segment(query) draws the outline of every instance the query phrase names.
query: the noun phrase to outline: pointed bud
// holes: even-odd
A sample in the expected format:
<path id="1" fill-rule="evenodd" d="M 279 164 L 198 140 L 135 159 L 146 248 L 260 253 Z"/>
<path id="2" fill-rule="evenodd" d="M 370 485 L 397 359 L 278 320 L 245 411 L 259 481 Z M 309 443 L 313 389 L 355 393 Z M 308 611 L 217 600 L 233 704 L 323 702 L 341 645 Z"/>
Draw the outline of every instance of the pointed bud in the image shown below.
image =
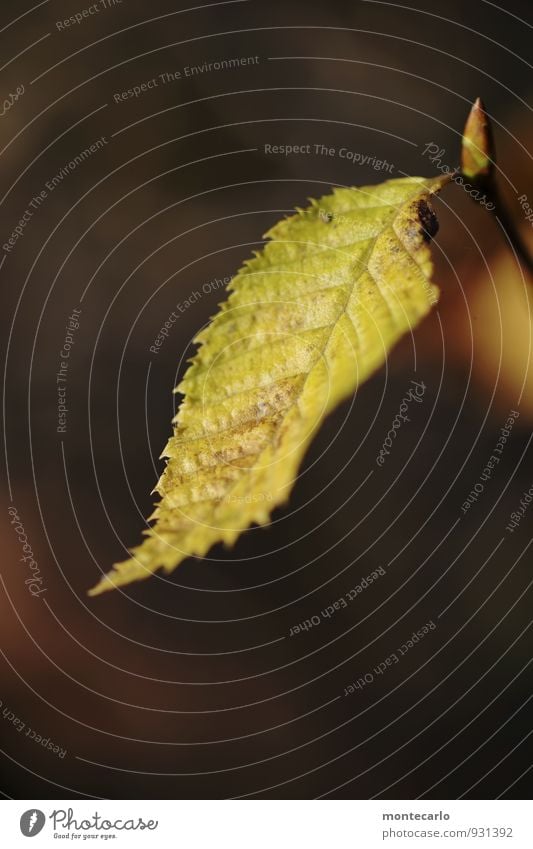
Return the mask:
<path id="1" fill-rule="evenodd" d="M 468 178 L 480 180 L 488 177 L 492 171 L 495 155 L 491 125 L 483 104 L 478 97 L 472 107 L 465 126 L 462 140 L 461 163 L 462 174 Z"/>

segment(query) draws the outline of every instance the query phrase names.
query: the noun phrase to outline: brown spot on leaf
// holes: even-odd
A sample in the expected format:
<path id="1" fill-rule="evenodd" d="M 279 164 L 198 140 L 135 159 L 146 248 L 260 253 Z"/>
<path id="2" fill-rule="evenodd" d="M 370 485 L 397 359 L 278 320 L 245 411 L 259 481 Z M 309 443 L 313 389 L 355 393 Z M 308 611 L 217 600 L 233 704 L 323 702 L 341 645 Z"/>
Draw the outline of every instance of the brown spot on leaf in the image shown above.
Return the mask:
<path id="1" fill-rule="evenodd" d="M 439 225 L 437 217 L 434 211 L 428 202 L 424 199 L 420 199 L 416 204 L 419 223 L 424 241 L 428 242 L 437 234 Z"/>

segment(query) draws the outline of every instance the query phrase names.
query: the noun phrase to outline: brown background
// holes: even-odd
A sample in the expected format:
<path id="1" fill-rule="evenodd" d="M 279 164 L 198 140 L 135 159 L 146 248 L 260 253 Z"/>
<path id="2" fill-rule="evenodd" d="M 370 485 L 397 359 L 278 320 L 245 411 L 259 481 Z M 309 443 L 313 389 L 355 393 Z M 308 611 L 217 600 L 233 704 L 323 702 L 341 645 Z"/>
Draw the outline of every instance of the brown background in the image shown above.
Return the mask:
<path id="1" fill-rule="evenodd" d="M 205 561 L 189 560 L 176 572 L 91 601 L 85 591 L 141 536 L 176 400 L 171 391 L 194 349 L 190 340 L 214 311 L 224 292 L 215 290 L 185 310 L 156 357 L 148 351 L 169 313 L 205 283 L 232 274 L 274 220 L 332 186 L 379 182 L 385 175 L 336 157 L 264 155 L 264 143 L 342 146 L 394 163 L 393 175 L 437 173 L 421 152 L 428 141 L 441 145 L 451 166 L 457 163 L 460 134 L 471 101 L 480 93 L 494 119 L 504 188 L 513 215 L 528 234 L 509 181 L 533 198 L 529 157 L 531 69 L 530 3 L 513 0 L 501 10 L 486 2 L 418 3 L 418 13 L 394 4 L 347 2 L 221 3 L 176 15 L 181 3 L 127 1 L 61 33 L 54 24 L 84 5 L 51 0 L 10 24 L 27 9 L 9 1 L 2 4 L 2 86 L 6 96 L 22 83 L 27 92 L 2 120 L 2 243 L 8 237 L 35 192 L 86 146 L 104 134 L 110 143 L 68 176 L 39 209 L 0 271 L 4 305 L 1 315 L 6 374 L 6 441 L 11 491 L 47 584 L 46 596 L 33 600 L 25 587 L 18 542 L 7 520 L 7 487 L 1 541 L 1 700 L 25 723 L 69 751 L 61 760 L 1 720 L 3 793 L 18 798 L 110 797 L 125 798 L 315 797 L 524 797 L 530 788 L 531 608 L 531 512 L 511 537 L 504 528 L 531 483 L 531 385 L 518 397 L 529 366 L 529 321 L 523 283 L 496 223 L 454 186 L 437 206 L 442 227 L 434 247 L 442 304 L 413 337 L 403 341 L 380 372 L 328 420 L 314 444 L 288 509 L 276 512 L 272 527 L 247 533 L 231 553 L 217 547 Z M 125 103 L 114 103 L 112 95 L 175 68 L 236 56 L 257 56 L 259 64 L 168 83 Z M 57 435 L 55 379 L 66 320 L 89 283 L 68 376 L 68 433 Z M 433 634 L 363 692 L 341 699 L 344 687 L 380 662 L 457 597 Z M 428 389 L 382 470 L 373 462 L 415 370 Z M 462 503 L 478 479 L 511 408 L 521 413 L 499 468 L 477 505 L 454 527 Z M 307 634 L 288 639 L 289 629 L 341 596 L 379 565 L 388 573 L 344 611 Z"/>

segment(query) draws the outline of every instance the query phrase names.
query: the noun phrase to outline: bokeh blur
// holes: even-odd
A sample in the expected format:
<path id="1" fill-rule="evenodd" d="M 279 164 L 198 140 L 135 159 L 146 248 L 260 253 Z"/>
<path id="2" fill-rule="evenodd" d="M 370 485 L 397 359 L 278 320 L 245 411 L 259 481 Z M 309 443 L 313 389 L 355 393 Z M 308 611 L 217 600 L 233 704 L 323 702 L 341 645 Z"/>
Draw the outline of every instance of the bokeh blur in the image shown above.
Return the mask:
<path id="1" fill-rule="evenodd" d="M 327 421 L 311 449 L 289 505 L 267 529 L 252 529 L 229 551 L 217 546 L 206 559 L 189 559 L 176 571 L 91 600 L 86 591 L 142 537 L 178 397 L 171 393 L 194 350 L 192 340 L 223 299 L 225 284 L 275 221 L 336 185 L 363 185 L 394 177 L 439 173 L 423 150 L 438 144 L 445 164 L 458 165 L 461 130 L 474 97 L 482 96 L 494 125 L 500 182 L 512 218 L 530 246 L 531 229 L 520 196 L 533 203 L 531 91 L 531 3 L 328 0 L 242 1 L 196 4 L 162 0 L 2 2 L 0 17 L 4 113 L 1 119 L 2 231 L 0 263 L 6 481 L 2 506 L 0 616 L 2 793 L 10 798 L 218 798 L 249 796 L 260 798 L 525 798 L 531 790 L 532 506 L 511 531 L 506 528 L 533 482 L 530 283 L 495 219 L 454 185 L 435 203 L 441 227 L 433 246 L 441 302 L 421 327 L 394 349 L 385 366 Z M 412 379 L 424 383 L 425 392 L 381 469 L 375 459 Z M 317 615 L 380 567 L 385 574 L 321 624 L 290 637 L 292 627 Z M 466 512 L 461 507 L 477 485 L 512 410 L 518 412 L 499 462 Z M 429 621 L 437 626 L 382 674 L 371 673 Z M 32 576 L 9 510 L 15 510 L 40 574 Z M 310 145 L 311 153 L 273 154 L 265 145 Z M 179 317 L 154 353 L 154 340 L 178 304 Z M 67 335 L 71 335 L 65 382 L 57 382 Z M 67 413 L 58 421 L 58 386 L 64 387 Z M 367 675 L 374 679 L 347 696 L 344 688 Z"/>

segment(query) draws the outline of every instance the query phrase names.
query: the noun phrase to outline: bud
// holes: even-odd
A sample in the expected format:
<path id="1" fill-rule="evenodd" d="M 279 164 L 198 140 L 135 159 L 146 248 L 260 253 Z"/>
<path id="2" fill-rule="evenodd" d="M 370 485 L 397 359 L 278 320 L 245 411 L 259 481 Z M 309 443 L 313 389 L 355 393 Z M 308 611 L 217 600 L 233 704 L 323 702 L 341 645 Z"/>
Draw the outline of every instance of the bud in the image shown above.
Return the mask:
<path id="1" fill-rule="evenodd" d="M 491 125 L 483 104 L 478 97 L 472 107 L 464 128 L 461 155 L 461 166 L 462 174 L 471 180 L 482 180 L 488 177 L 492 171 L 495 155 Z"/>

